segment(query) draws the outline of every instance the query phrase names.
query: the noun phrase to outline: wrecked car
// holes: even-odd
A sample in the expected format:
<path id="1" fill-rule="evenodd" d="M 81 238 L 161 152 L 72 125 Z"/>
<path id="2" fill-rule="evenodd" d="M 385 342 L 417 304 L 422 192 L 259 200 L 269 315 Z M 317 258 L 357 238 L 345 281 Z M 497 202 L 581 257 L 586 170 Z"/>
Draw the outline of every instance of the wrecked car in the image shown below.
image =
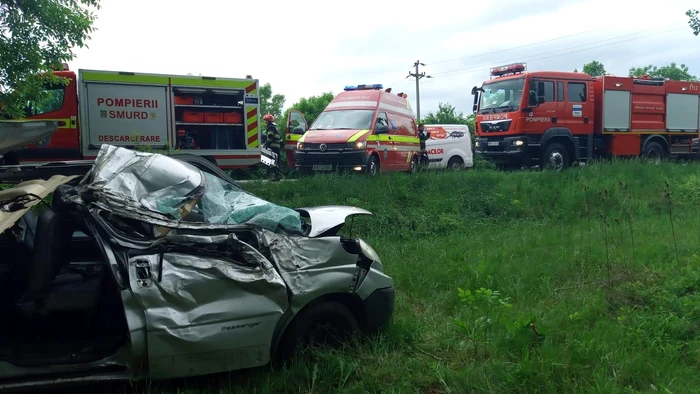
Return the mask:
<path id="1" fill-rule="evenodd" d="M 9 390 L 50 385 L 122 380 L 181 378 L 259 366 L 291 353 L 301 345 L 339 340 L 352 331 L 375 332 L 387 323 L 393 313 L 394 287 L 375 251 L 364 240 L 338 235 L 348 217 L 372 214 L 360 208 L 335 206 L 294 209 L 275 205 L 243 190 L 232 179 L 208 161 L 192 155 L 173 157 L 103 145 L 90 171 L 83 178 L 60 176 L 21 183 L 0 193 L 0 230 L 2 237 L 0 275 L 0 389 Z"/>

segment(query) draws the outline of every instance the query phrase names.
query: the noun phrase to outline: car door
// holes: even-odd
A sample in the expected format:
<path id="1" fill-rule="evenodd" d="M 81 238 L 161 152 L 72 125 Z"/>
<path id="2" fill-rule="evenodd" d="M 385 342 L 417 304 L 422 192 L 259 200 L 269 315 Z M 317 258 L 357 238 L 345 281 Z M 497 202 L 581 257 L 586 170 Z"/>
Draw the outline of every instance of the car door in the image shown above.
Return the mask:
<path id="1" fill-rule="evenodd" d="M 586 81 L 566 81 L 566 100 L 561 112 L 561 126 L 567 128 L 575 135 L 587 134 L 592 132 L 593 123 L 589 120 L 593 118 L 593 106 L 591 100 L 588 100 L 588 85 Z M 562 84 L 565 82 L 559 82 Z"/>
<path id="2" fill-rule="evenodd" d="M 304 116 L 300 111 L 294 110 L 290 110 L 288 113 L 285 131 L 285 149 L 288 166 L 293 169 L 295 166 L 294 153 L 296 149 L 297 142 L 308 129 L 308 124 Z"/>
<path id="3" fill-rule="evenodd" d="M 536 134 L 541 134 L 553 127 L 557 127 L 558 119 L 558 111 L 560 104 L 556 101 L 555 88 L 555 81 L 551 80 L 532 78 L 530 86 L 530 93 L 531 97 L 537 93 L 542 93 L 535 96 L 535 104 L 530 100 L 531 111 L 526 118 L 527 129 Z M 537 87 L 541 82 L 543 85 L 543 91 L 540 92 Z M 538 98 L 541 102 L 537 102 Z"/>
<path id="4" fill-rule="evenodd" d="M 394 117 L 392 116 L 388 116 L 386 112 L 378 112 L 375 123 L 375 131 L 381 127 L 389 127 L 389 132 L 377 134 L 377 150 L 380 156 L 380 169 L 383 171 L 389 171 L 394 170 L 396 158 L 396 153 L 394 150 L 394 144 L 391 137 L 396 134 L 397 129 Z"/>
<path id="5" fill-rule="evenodd" d="M 149 372 L 151 379 L 182 377 L 214 373 L 263 365 L 269 362 L 272 340 L 277 325 L 288 306 L 286 287 L 281 277 L 266 258 L 251 246 L 232 237 L 222 236 L 227 239 L 220 245 L 229 252 L 221 253 L 203 250 L 216 237 L 208 235 L 204 237 L 188 236 L 189 248 L 179 247 L 164 251 L 128 250 L 129 285 L 145 314 Z M 234 258 L 226 257 L 227 254 L 240 257 Z M 192 252 L 201 248 L 202 252 Z"/>

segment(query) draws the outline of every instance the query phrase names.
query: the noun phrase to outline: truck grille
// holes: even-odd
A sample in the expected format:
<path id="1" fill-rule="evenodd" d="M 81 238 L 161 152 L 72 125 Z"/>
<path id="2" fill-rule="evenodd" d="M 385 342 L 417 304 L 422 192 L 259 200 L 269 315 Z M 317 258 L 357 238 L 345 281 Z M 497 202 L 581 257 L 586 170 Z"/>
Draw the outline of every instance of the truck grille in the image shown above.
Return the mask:
<path id="1" fill-rule="evenodd" d="M 512 122 L 512 120 L 504 120 L 506 121 L 494 122 L 480 122 L 479 127 L 480 131 L 487 133 L 490 132 L 503 132 L 509 130 Z"/>
<path id="2" fill-rule="evenodd" d="M 350 166 L 363 165 L 365 153 L 364 151 L 357 152 L 333 153 L 295 152 L 295 163 L 300 166 L 310 166 L 314 164 L 331 164 L 345 166 Z"/>
<path id="3" fill-rule="evenodd" d="M 337 151 L 341 151 L 346 149 L 345 143 L 328 143 L 324 145 L 326 145 L 326 149 L 327 151 L 332 150 Z M 316 150 L 320 151 L 320 147 L 321 143 L 305 143 L 304 146 L 304 150 Z M 352 148 L 348 148 L 349 151 Z"/>

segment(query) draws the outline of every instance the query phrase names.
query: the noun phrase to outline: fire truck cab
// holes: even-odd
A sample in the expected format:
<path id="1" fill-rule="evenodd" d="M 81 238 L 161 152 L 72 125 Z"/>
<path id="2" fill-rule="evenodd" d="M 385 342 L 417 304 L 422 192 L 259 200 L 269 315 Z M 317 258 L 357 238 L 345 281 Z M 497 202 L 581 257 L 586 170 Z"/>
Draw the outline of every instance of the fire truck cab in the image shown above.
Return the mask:
<path id="1" fill-rule="evenodd" d="M 473 87 L 474 102 L 473 109 L 477 115 L 475 150 L 501 167 L 537 165 L 558 170 L 565 168 L 577 162 L 586 162 L 597 157 L 625 157 L 640 156 L 657 161 L 670 156 L 692 155 L 692 140 L 700 131 L 700 86 L 697 82 L 658 80 L 643 78 L 606 76 L 592 77 L 586 73 L 541 71 L 526 72 L 526 63 L 517 63 L 491 69 L 492 78 L 479 87 Z"/>
<path id="2" fill-rule="evenodd" d="M 290 122 L 296 121 L 300 123 L 296 128 L 297 132 L 306 131 L 298 140 L 294 157 L 296 169 L 302 171 L 336 171 L 345 169 L 359 172 L 364 171 L 371 175 L 381 172 L 406 171 L 415 171 L 420 147 L 417 128 L 413 112 L 405 94 L 401 93 L 396 94 L 390 93 L 390 89 L 384 90 L 381 84 L 368 85 L 346 86 L 343 92 L 337 95 L 307 130 L 304 116 L 299 111 L 291 111 L 288 117 L 287 130 L 291 127 Z"/>

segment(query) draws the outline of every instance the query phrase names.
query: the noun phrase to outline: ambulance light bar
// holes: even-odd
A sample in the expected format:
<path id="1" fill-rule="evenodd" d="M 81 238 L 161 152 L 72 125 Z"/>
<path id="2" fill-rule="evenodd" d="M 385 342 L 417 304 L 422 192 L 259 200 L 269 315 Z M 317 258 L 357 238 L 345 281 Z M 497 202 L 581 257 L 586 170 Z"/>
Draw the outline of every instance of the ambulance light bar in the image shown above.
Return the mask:
<path id="1" fill-rule="evenodd" d="M 344 90 L 346 91 L 363 90 L 382 90 L 384 85 L 380 84 L 373 84 L 369 85 L 363 84 L 364 85 L 359 85 L 355 86 L 351 85 L 345 86 Z"/>
<path id="2" fill-rule="evenodd" d="M 496 67 L 490 69 L 490 74 L 493 76 L 501 76 L 509 74 L 513 74 L 526 71 L 527 67 L 526 63 L 514 63 L 508 65 Z"/>

